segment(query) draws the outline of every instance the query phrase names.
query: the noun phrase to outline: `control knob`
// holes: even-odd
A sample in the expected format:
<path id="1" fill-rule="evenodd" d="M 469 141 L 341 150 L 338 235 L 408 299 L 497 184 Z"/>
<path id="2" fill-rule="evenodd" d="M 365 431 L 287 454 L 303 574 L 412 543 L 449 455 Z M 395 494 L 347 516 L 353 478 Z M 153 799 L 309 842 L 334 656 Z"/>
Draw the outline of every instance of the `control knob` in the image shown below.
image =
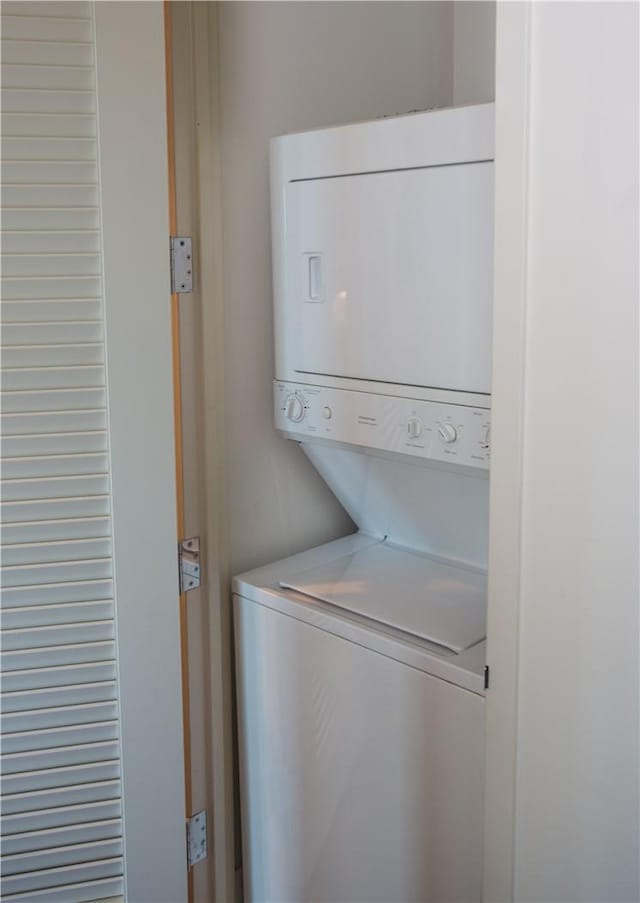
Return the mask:
<path id="1" fill-rule="evenodd" d="M 288 420 L 294 423 L 298 423 L 303 420 L 305 413 L 303 400 L 299 395 L 292 394 L 287 397 L 285 404 L 285 412 Z"/>
<path id="2" fill-rule="evenodd" d="M 453 444 L 458 438 L 458 433 L 454 425 L 448 422 L 439 425 L 438 430 L 439 437 L 444 444 Z"/>

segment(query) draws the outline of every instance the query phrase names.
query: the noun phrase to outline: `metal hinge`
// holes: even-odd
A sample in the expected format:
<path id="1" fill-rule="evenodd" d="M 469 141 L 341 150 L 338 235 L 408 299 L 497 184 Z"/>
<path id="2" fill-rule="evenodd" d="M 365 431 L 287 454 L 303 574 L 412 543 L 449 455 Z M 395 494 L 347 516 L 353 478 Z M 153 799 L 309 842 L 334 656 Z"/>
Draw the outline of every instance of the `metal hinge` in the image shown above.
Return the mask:
<path id="1" fill-rule="evenodd" d="M 192 242 L 191 237 L 181 236 L 175 236 L 170 238 L 171 294 L 191 293 L 193 289 L 193 275 Z"/>
<path id="2" fill-rule="evenodd" d="M 490 675 L 490 670 L 488 665 L 487 664 L 484 668 L 484 688 L 485 690 L 489 689 Z"/>
<path id="3" fill-rule="evenodd" d="M 187 864 L 189 869 L 198 862 L 206 858 L 208 853 L 207 848 L 207 825 L 206 810 L 201 810 L 186 821 Z"/>
<path id="4" fill-rule="evenodd" d="M 178 546 L 179 579 L 180 587 L 180 593 L 185 593 L 200 586 L 201 573 L 200 558 L 200 541 L 199 537 L 193 537 L 181 541 Z"/>

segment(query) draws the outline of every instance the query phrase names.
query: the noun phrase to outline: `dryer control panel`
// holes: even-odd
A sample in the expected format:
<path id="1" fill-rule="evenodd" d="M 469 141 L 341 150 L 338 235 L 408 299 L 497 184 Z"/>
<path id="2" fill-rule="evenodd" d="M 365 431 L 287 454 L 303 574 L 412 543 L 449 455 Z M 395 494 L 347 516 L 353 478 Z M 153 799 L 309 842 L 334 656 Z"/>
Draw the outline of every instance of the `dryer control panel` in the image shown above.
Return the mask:
<path id="1" fill-rule="evenodd" d="M 432 402 L 346 390 L 276 381 L 274 385 L 275 422 L 278 429 L 299 440 L 314 439 L 328 440 L 408 455 L 415 457 L 488 470 L 490 459 L 490 410 L 486 408 Z"/>

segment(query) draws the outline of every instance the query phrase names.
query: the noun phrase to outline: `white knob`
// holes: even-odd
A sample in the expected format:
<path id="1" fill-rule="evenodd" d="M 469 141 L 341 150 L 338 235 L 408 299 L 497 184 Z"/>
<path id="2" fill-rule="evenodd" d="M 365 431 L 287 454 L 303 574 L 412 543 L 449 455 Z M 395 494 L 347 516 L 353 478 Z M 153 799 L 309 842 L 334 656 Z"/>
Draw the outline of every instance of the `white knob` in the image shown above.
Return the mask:
<path id="1" fill-rule="evenodd" d="M 485 447 L 488 448 L 490 447 L 491 435 L 491 429 L 489 425 L 486 430 L 485 434 L 484 443 Z"/>
<path id="2" fill-rule="evenodd" d="M 409 419 L 407 423 L 407 432 L 409 437 L 413 439 L 417 439 L 422 435 L 423 429 L 423 424 L 419 419 L 414 417 Z"/>
<path id="3" fill-rule="evenodd" d="M 285 409 L 287 418 L 292 422 L 297 423 L 303 420 L 304 416 L 304 406 L 303 401 L 298 395 L 290 395 L 286 400 Z"/>
<path id="4" fill-rule="evenodd" d="M 457 429 L 449 422 L 439 425 L 438 432 L 441 441 L 447 444 L 455 443 L 458 437 Z"/>

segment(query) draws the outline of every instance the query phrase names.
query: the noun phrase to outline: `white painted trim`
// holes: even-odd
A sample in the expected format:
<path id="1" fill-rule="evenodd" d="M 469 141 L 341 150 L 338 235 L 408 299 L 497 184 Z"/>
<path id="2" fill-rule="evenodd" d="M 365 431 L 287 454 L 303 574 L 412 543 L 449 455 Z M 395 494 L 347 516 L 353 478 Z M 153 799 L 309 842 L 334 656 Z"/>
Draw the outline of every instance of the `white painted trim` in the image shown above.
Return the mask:
<path id="1" fill-rule="evenodd" d="M 116 614 L 119 669 L 124 812 L 126 898 L 133 903 L 177 903 L 186 899 L 185 818 L 178 590 L 177 582 L 173 388 L 171 365 L 171 330 L 168 251 L 168 213 L 164 30 L 162 2 L 96 3 L 97 77 L 105 284 L 106 337 L 112 471 Z"/>
<path id="2" fill-rule="evenodd" d="M 497 21 L 495 246 L 491 489 L 490 496 L 489 580 L 487 660 L 491 671 L 486 711 L 486 762 L 483 903 L 505 903 L 514 899 L 515 815 L 519 609 L 521 586 L 522 475 L 524 462 L 525 346 L 527 307 L 527 236 L 529 113 L 529 54 L 531 3 L 498 3 Z"/>

